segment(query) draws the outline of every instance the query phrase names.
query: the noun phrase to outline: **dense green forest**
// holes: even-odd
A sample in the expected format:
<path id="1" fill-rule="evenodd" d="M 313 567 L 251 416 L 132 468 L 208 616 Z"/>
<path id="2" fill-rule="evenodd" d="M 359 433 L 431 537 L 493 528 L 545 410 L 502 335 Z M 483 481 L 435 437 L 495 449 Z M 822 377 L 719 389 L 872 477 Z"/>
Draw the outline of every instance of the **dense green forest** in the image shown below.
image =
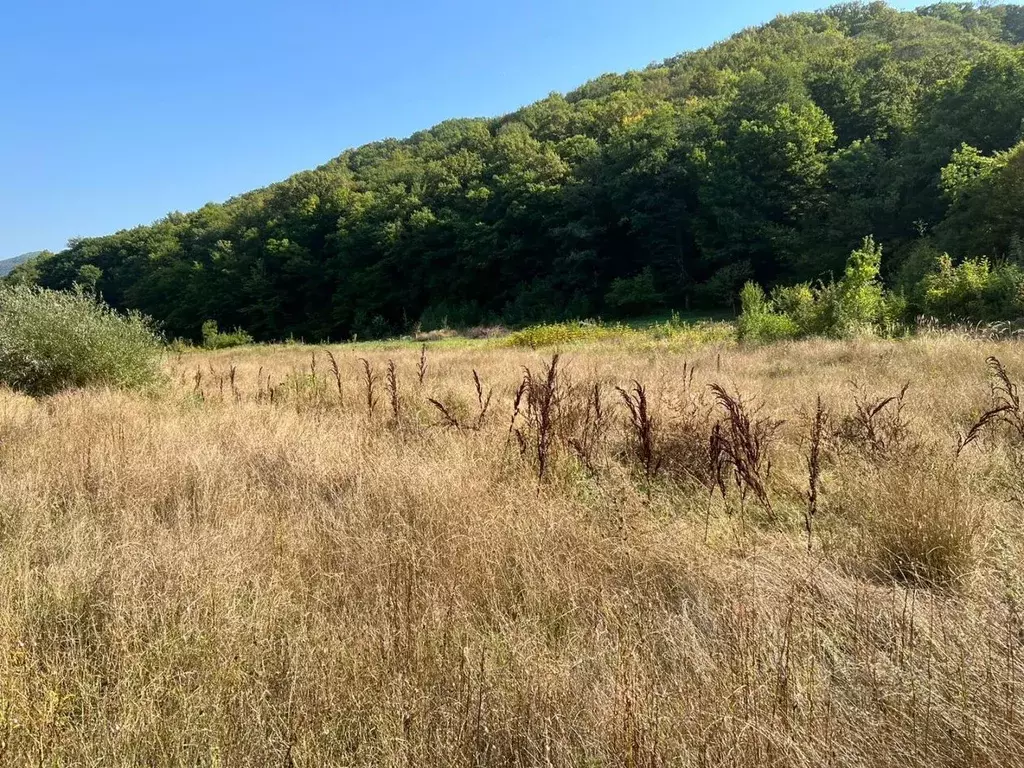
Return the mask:
<path id="1" fill-rule="evenodd" d="M 204 321 L 245 328 L 258 339 L 371 337 L 441 324 L 518 323 L 574 317 L 621 317 L 673 309 L 731 308 L 748 279 L 769 286 L 841 275 L 847 256 L 870 234 L 885 248 L 882 272 L 889 287 L 906 286 L 909 313 L 920 310 L 922 280 L 967 260 L 994 270 L 1024 259 L 1024 6 L 941 3 L 902 13 L 876 2 L 842 4 L 820 12 L 784 16 L 711 47 L 625 74 L 603 76 L 565 95 L 556 94 L 498 119 L 455 119 L 409 137 L 366 145 L 272 186 L 106 237 L 79 239 L 16 268 L 8 279 L 64 289 L 77 283 L 98 291 L 114 307 L 138 309 L 160 321 L 168 335 L 196 338 Z M 1024 310 L 1021 285 L 998 311 Z"/>

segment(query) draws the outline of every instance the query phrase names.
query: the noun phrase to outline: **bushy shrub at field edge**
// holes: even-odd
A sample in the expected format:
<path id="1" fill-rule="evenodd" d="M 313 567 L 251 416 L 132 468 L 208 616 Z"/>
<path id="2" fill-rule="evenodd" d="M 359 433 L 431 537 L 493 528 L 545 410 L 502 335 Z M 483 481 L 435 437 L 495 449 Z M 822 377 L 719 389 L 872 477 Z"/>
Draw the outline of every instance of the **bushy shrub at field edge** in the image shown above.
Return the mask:
<path id="1" fill-rule="evenodd" d="M 96 385 L 126 388 L 141 388 L 155 383 L 160 377 L 161 342 L 149 321 L 137 313 L 122 315 L 82 291 L 64 292 L 20 286 L 2 286 L 0 290 L 0 382 L 16 390 L 35 396 L 52 394 L 65 389 Z"/>
<path id="2" fill-rule="evenodd" d="M 891 335 L 899 328 L 906 304 L 900 295 L 885 292 L 879 278 L 882 249 L 871 237 L 866 237 L 860 248 L 851 252 L 841 280 L 813 286 L 807 283 L 776 287 L 769 297 L 757 283 L 747 283 L 740 294 L 742 311 L 738 321 L 738 333 L 741 340 L 767 342 L 812 336 L 851 338 L 868 335 Z"/>
<path id="3" fill-rule="evenodd" d="M 252 336 L 239 327 L 230 332 L 221 332 L 216 321 L 208 320 L 202 324 L 202 346 L 206 349 L 217 350 L 252 344 L 254 340 Z"/>

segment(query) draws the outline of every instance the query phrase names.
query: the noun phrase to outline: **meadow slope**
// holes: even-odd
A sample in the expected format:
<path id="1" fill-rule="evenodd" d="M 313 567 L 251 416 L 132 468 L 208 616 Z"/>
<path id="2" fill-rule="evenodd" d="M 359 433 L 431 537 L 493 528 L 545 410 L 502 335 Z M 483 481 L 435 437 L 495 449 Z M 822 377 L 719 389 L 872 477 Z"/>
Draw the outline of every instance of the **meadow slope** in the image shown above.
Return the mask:
<path id="1" fill-rule="evenodd" d="M 152 395 L 80 390 L 37 401 L 7 392 L 0 394 L 0 751 L 4 764 L 76 765 L 487 766 L 1007 766 L 1024 764 L 1024 630 L 1021 619 L 1024 488 L 1021 444 L 1006 424 L 988 425 L 957 457 L 956 439 L 990 403 L 989 355 L 998 356 L 1013 378 L 1024 378 L 1024 347 L 944 335 L 899 342 L 802 342 L 755 349 L 710 344 L 685 354 L 606 343 L 566 348 L 548 388 L 550 350 L 502 349 L 490 344 L 429 348 L 421 384 L 419 347 L 333 347 L 338 379 L 323 347 L 258 347 L 168 356 L 168 387 Z M 766 496 L 722 464 L 722 495 L 707 445 L 736 437 L 709 384 L 744 397 Z M 817 395 L 823 398 L 817 507 L 808 552 L 808 456 Z M 642 383 L 654 424 L 647 447 L 635 437 L 623 395 Z M 513 402 L 526 366 L 533 376 L 513 422 Z M 371 416 L 360 357 L 366 358 L 375 381 Z M 395 363 L 398 419 L 387 383 L 387 359 Z"/>

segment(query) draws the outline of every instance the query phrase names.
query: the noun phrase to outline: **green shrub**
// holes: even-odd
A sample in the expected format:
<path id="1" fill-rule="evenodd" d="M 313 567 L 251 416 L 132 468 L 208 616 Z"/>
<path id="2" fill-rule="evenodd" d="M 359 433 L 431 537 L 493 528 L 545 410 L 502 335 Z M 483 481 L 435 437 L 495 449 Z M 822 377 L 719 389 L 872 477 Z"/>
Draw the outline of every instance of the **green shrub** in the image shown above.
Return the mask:
<path id="1" fill-rule="evenodd" d="M 801 323 L 801 335 L 817 335 L 845 339 L 883 333 L 885 325 L 886 297 L 879 278 L 882 250 L 871 237 L 865 237 L 860 249 L 853 251 L 849 257 L 841 280 L 821 285 L 813 290 L 813 308 L 808 308 L 806 324 Z"/>
<path id="2" fill-rule="evenodd" d="M 883 297 L 878 323 L 878 329 L 883 337 L 894 337 L 908 333 L 910 327 L 907 321 L 910 310 L 909 301 L 902 292 L 886 292 Z"/>
<path id="3" fill-rule="evenodd" d="M 741 307 L 741 321 L 743 315 L 753 316 L 768 313 L 772 311 L 772 306 L 762 287 L 756 283 L 748 281 L 743 287 L 740 293 Z"/>
<path id="4" fill-rule="evenodd" d="M 773 311 L 791 318 L 799 330 L 800 335 L 812 335 L 824 332 L 824 322 L 821 303 L 817 299 L 815 291 L 807 282 L 791 286 L 780 286 L 773 289 L 771 296 L 771 303 Z"/>
<path id="5" fill-rule="evenodd" d="M 512 333 L 503 339 L 503 346 L 535 348 L 545 346 L 555 346 L 574 343 L 636 337 L 640 335 L 638 331 L 628 326 L 616 324 L 608 325 L 591 321 L 540 324 L 527 327 Z"/>
<path id="6" fill-rule="evenodd" d="M 869 335 L 878 331 L 884 304 L 883 289 L 879 278 L 882 250 L 881 245 L 876 245 L 871 236 L 864 238 L 861 248 L 853 251 L 848 259 L 842 280 L 833 286 L 827 295 L 831 302 L 829 309 L 829 322 L 824 330 L 828 335 L 840 338 L 850 338 L 862 335 Z"/>
<path id="7" fill-rule="evenodd" d="M 703 319 L 695 320 L 684 319 L 678 312 L 673 311 L 667 320 L 649 325 L 642 329 L 642 334 L 653 342 L 670 342 L 674 346 L 700 346 L 705 344 L 733 342 L 736 338 L 736 329 L 733 323 Z"/>
<path id="8" fill-rule="evenodd" d="M 742 316 L 739 325 L 739 340 L 761 343 L 770 343 L 800 337 L 799 328 L 793 320 L 785 315 L 770 313 L 765 313 L 760 315 L 750 316 Z"/>
<path id="9" fill-rule="evenodd" d="M 202 346 L 207 349 L 216 350 L 252 344 L 254 340 L 247 332 L 237 327 L 233 332 L 220 332 L 216 321 L 208 320 L 202 324 Z"/>
<path id="10" fill-rule="evenodd" d="M 936 271 L 926 276 L 923 281 L 924 307 L 926 314 L 941 320 L 967 320 L 988 321 L 1004 319 L 1016 319 L 1024 314 L 1024 270 L 1012 263 L 992 266 L 986 257 L 967 259 L 955 266 L 951 258 L 944 254 L 939 258 Z"/>
<path id="11" fill-rule="evenodd" d="M 925 312 L 924 282 L 927 276 L 937 271 L 942 252 L 936 248 L 930 240 L 922 239 L 910 246 L 894 276 L 894 288 L 906 297 L 909 315 L 915 317 Z"/>
<path id="12" fill-rule="evenodd" d="M 121 315 L 83 292 L 67 293 L 22 286 L 2 286 L 0 290 L 0 382 L 16 390 L 38 396 L 51 394 L 65 389 L 93 385 L 133 388 L 148 386 L 158 380 L 161 351 L 160 341 L 147 320 L 138 314 Z"/>
<path id="13" fill-rule="evenodd" d="M 605 303 L 612 311 L 621 316 L 629 316 L 652 312 L 663 306 L 664 298 L 656 289 L 654 277 L 651 267 L 647 267 L 643 271 L 631 278 L 618 278 L 613 280 L 605 298 Z"/>
<path id="14" fill-rule="evenodd" d="M 901 296 L 891 296 L 884 293 L 879 277 L 882 250 L 871 237 L 866 237 L 860 249 L 851 252 L 842 280 L 813 287 L 807 284 L 775 288 L 769 298 L 756 283 L 748 282 L 740 293 L 742 313 L 739 319 L 739 339 L 766 342 L 783 339 L 819 335 L 837 338 L 854 338 L 858 336 L 893 333 L 899 326 L 906 303 Z"/>
<path id="15" fill-rule="evenodd" d="M 742 341 L 765 343 L 794 338 L 800 335 L 800 328 L 794 320 L 786 314 L 775 311 L 773 305 L 760 286 L 752 282 L 747 282 L 740 294 L 742 311 L 738 321 L 738 338 Z"/>

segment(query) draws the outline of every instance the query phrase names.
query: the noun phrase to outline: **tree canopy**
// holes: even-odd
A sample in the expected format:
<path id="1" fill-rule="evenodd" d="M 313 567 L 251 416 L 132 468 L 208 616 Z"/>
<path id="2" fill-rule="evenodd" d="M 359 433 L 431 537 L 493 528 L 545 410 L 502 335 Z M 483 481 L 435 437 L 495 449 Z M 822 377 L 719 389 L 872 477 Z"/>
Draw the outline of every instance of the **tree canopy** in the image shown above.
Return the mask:
<path id="1" fill-rule="evenodd" d="M 83 285 L 117 308 L 140 310 L 159 321 L 168 335 L 199 338 L 204 321 L 245 329 L 260 341 L 295 335 L 311 340 L 378 336 L 424 325 L 535 321 L 650 312 L 666 307 L 731 307 L 747 279 L 769 286 L 841 276 L 848 255 L 870 234 L 886 247 L 885 279 L 893 280 L 925 245 L 958 261 L 985 256 L 994 261 L 1020 257 L 1024 235 L 1024 133 L 1024 7 L 944 2 L 903 13 L 873 1 L 838 5 L 824 11 L 784 16 L 711 47 L 625 74 L 609 74 L 496 119 L 453 119 L 403 140 L 389 139 L 347 151 L 322 166 L 260 190 L 106 237 L 76 240 L 15 269 L 10 280 L 54 289 Z"/>

